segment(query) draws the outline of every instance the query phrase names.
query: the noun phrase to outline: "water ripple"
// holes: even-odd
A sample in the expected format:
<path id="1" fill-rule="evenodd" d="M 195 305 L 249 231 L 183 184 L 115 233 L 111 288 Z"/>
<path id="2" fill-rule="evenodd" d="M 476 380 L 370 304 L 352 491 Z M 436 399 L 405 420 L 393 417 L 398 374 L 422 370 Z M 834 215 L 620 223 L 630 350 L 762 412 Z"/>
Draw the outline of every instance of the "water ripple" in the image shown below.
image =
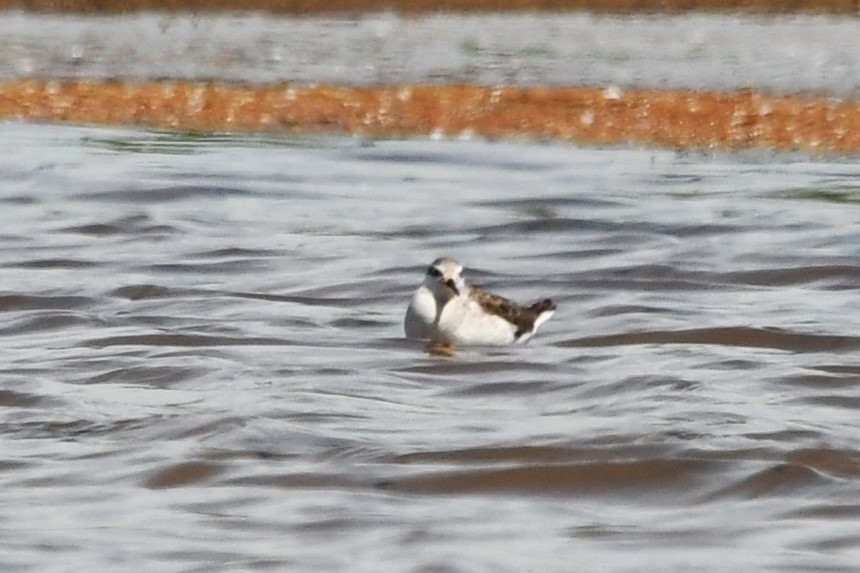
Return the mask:
<path id="1" fill-rule="evenodd" d="M 860 173 L 850 159 L 768 155 L 719 155 L 507 143 L 219 136 L 15 124 L 2 126 L 0 169 L 10 186 L 1 202 L 0 353 L 0 481 L 4 495 L 4 570 L 136 567 L 145 562 L 163 570 L 276 569 L 563 571 L 574 561 L 621 573 L 657 560 L 669 571 L 854 570 L 858 537 L 845 526 L 856 517 L 860 485 L 857 302 L 859 232 L 855 202 L 844 200 Z M 517 301 L 553 297 L 559 310 L 527 346 L 461 348 L 447 358 L 428 355 L 423 343 L 402 338 L 403 310 L 431 260 L 452 255 L 466 264 L 468 279 Z"/>
<path id="2" fill-rule="evenodd" d="M 672 331 L 632 332 L 615 335 L 598 336 L 561 341 L 557 345 L 567 347 L 601 347 L 640 344 L 681 344 L 734 346 L 784 350 L 792 352 L 847 352 L 860 348 L 860 337 L 805 334 L 775 328 L 722 327 L 718 328 L 693 329 Z"/>

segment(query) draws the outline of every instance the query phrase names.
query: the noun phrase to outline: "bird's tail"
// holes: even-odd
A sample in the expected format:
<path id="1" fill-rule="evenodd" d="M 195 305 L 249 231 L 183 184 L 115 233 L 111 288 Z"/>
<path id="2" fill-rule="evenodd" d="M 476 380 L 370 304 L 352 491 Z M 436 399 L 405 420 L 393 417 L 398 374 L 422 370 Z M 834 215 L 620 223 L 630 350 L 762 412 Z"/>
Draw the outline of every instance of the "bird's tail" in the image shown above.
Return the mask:
<path id="1" fill-rule="evenodd" d="M 539 327 L 554 314 L 557 307 L 551 299 L 545 299 L 531 305 L 529 309 L 537 315 L 534 322 L 533 332 L 536 332 Z"/>

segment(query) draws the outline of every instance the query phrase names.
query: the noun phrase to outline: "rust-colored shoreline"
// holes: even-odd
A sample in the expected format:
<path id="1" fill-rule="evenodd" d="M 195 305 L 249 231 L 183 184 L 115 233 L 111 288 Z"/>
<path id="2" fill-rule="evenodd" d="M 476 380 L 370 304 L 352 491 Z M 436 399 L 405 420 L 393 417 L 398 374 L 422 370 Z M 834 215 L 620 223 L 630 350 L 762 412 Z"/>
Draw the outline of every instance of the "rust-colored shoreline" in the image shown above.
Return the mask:
<path id="1" fill-rule="evenodd" d="M 166 11 L 203 11 L 250 10 L 289 14 L 342 13 L 357 13 L 382 10 L 392 10 L 404 13 L 440 12 L 539 11 L 560 11 L 583 10 L 608 13 L 625 13 L 639 11 L 662 12 L 713 11 L 734 11 L 752 13 L 779 13 L 796 12 L 842 14 L 860 14 L 860 0 L 359 0 L 110 0 L 0 0 L 0 9 L 18 9 L 47 12 L 71 12 L 114 13 L 149 10 Z"/>
<path id="2" fill-rule="evenodd" d="M 0 119 L 110 125 L 129 125 L 186 130 L 217 131 L 259 131 L 303 133 L 349 133 L 383 137 L 464 136 L 568 141 L 583 144 L 628 144 L 693 149 L 734 149 L 756 147 L 784 150 L 851 153 L 860 151 L 860 101 L 768 95 L 752 92 L 720 94 L 685 91 L 628 90 L 574 87 L 554 88 L 498 88 L 479 86 L 415 86 L 363 87 L 280 85 L 257 86 L 188 82 L 119 83 L 86 81 L 27 81 L 0 83 Z"/>

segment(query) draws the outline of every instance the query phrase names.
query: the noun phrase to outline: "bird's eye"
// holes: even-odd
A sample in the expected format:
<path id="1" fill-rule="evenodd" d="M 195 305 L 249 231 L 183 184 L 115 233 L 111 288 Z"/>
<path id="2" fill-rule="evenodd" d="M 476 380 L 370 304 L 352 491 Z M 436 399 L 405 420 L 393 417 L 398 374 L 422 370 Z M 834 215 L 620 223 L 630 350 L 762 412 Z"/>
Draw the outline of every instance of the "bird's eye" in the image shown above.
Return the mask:
<path id="1" fill-rule="evenodd" d="M 440 277 L 442 274 L 440 270 L 433 266 L 432 266 L 428 268 L 427 273 L 428 276 L 436 277 Z"/>

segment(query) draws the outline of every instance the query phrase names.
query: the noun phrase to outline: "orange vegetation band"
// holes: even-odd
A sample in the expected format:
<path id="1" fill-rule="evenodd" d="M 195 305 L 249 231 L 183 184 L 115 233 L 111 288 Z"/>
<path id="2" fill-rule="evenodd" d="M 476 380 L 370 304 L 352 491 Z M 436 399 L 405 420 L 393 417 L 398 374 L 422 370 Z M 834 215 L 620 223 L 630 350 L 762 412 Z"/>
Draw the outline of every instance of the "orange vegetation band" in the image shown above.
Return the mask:
<path id="1" fill-rule="evenodd" d="M 746 92 L 725 94 L 584 88 L 498 88 L 478 86 L 311 87 L 296 85 L 252 86 L 186 82 L 160 82 L 133 84 L 91 82 L 23 81 L 0 83 L 0 118 L 55 122 L 135 125 L 186 130 L 225 131 L 284 131 L 300 133 L 353 133 L 371 136 L 427 136 L 550 139 L 589 144 L 636 144 L 694 149 L 759 147 L 834 152 L 860 152 L 860 101 L 777 96 Z"/>

